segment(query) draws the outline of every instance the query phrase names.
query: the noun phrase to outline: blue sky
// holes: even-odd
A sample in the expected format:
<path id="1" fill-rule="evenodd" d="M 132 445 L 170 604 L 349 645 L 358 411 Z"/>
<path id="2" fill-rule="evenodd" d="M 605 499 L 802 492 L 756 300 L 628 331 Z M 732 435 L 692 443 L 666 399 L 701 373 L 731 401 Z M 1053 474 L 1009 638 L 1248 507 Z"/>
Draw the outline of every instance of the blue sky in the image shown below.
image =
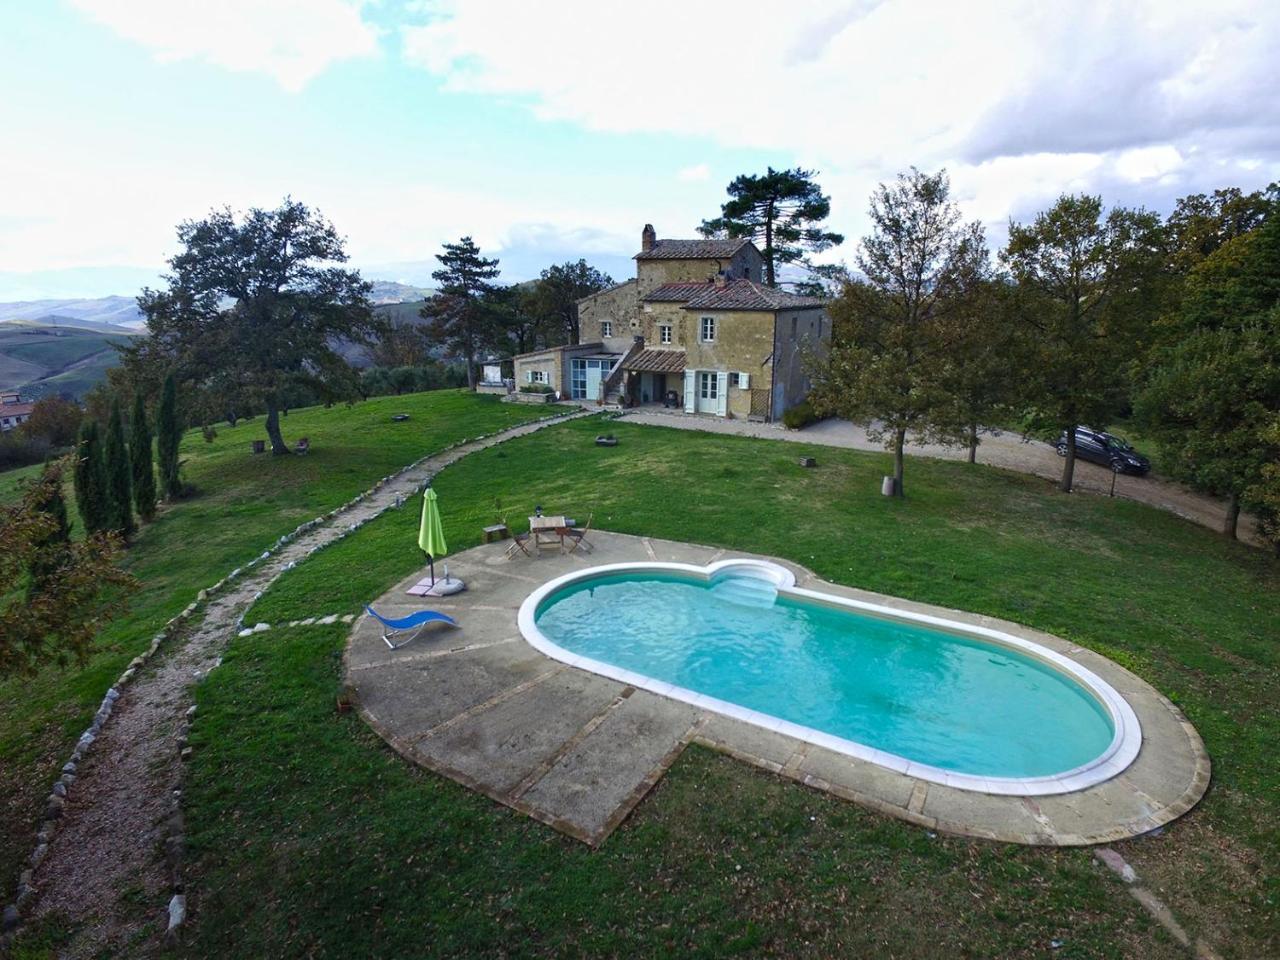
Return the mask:
<path id="1" fill-rule="evenodd" d="M 644 18 L 615 0 L 368 2 L 353 0 L 55 0 L 0 8 L 0 130 L 0 300 L 135 293 L 174 251 L 173 225 L 217 206 L 273 205 L 287 194 L 319 207 L 347 237 L 352 260 L 370 277 L 425 283 L 440 243 L 470 232 L 515 280 L 579 255 L 623 277 L 646 220 L 663 236 L 690 235 L 700 219 L 715 214 L 731 176 L 769 166 L 815 166 L 833 198 L 832 226 L 851 237 L 835 258 L 851 259 L 871 187 L 908 166 L 947 167 L 965 211 L 988 224 L 996 246 L 1008 217 L 1026 218 L 1066 189 L 1101 192 L 1107 200 L 1166 209 L 1177 195 L 1232 184 L 1252 189 L 1280 177 L 1280 16 L 1274 3 L 1075 5 L 1068 14 L 995 3 L 816 2 L 791 10 L 755 0 L 693 4 L 651 0 Z"/>

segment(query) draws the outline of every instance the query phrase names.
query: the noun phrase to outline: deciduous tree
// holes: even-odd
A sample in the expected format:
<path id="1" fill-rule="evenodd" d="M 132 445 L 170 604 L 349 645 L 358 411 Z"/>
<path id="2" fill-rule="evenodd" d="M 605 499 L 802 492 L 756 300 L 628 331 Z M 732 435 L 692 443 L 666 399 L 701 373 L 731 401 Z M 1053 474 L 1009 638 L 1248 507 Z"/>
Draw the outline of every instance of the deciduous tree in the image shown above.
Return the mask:
<path id="1" fill-rule="evenodd" d="M 959 288 L 964 294 L 941 320 L 942 355 L 938 364 L 938 374 L 953 410 L 952 418 L 964 431 L 969 463 L 975 463 L 981 433 L 1017 415 L 1022 397 L 1022 378 L 1026 368 L 1025 343 L 1012 312 L 1011 291 L 1004 279 L 986 276 L 987 257 L 973 259 L 982 272 L 969 278 Z"/>
<path id="2" fill-rule="evenodd" d="M 254 208 L 240 218 L 230 210 L 215 211 L 204 220 L 183 222 L 177 231 L 183 250 L 171 260 L 166 291 L 146 290 L 138 300 L 152 334 L 139 350 L 161 352 L 188 382 L 208 390 L 221 387 L 267 413 L 265 428 L 275 455 L 289 452 L 280 430 L 279 415 L 290 388 L 301 384 L 325 400 L 358 397 L 358 376 L 334 347 L 340 341 L 367 344 L 383 329 L 368 300 L 371 287 L 358 273 L 339 266 L 347 261 L 343 240 L 329 222 L 306 205 L 287 199 L 275 210 Z"/>
<path id="3" fill-rule="evenodd" d="M 1147 211 L 1116 208 L 1104 216 L 1100 196 L 1065 195 L 1028 225 L 1010 222 L 1008 245 L 1001 255 L 1017 284 L 1017 318 L 1026 325 L 1032 352 L 1029 391 L 1032 429 L 1066 433 L 1066 452 L 1060 486 L 1066 493 L 1072 489 L 1075 461 L 1075 428 L 1083 424 L 1103 428 L 1130 403 L 1131 385 L 1128 371 L 1143 344 L 1159 302 L 1154 292 L 1160 282 L 1164 253 L 1160 219 Z"/>
<path id="4" fill-rule="evenodd" d="M 30 416 L 19 428 L 20 432 L 28 437 L 44 439 L 52 448 L 63 449 L 72 445 L 76 439 L 82 415 L 80 408 L 73 402 L 62 397 L 53 396 L 40 399 L 34 403 Z"/>
<path id="5" fill-rule="evenodd" d="M 827 359 L 813 362 L 815 409 L 869 423 L 868 435 L 884 441 L 894 454 L 894 493 L 903 497 L 904 446 L 909 436 L 921 443 L 929 440 L 956 441 L 962 436 L 956 406 L 942 375 L 947 360 L 948 328 L 970 294 L 968 286 L 985 273 L 985 249 L 979 224 L 962 225 L 960 212 L 950 198 L 946 171 L 930 176 L 913 169 L 891 185 L 881 184 L 872 195 L 869 213 L 873 232 L 862 240 L 857 261 L 866 281 L 850 281 L 830 307 L 834 334 Z"/>
<path id="6" fill-rule="evenodd" d="M 1178 312 L 1161 320 L 1157 328 L 1157 342 L 1149 357 L 1151 373 L 1135 407 L 1140 422 L 1162 449 L 1164 462 L 1175 476 L 1213 494 L 1228 497 L 1229 505 L 1224 534 L 1235 538 L 1241 502 L 1248 504 L 1252 492 L 1262 490 L 1266 466 L 1280 461 L 1280 444 L 1275 443 L 1272 428 L 1280 414 L 1280 219 L 1273 218 L 1260 228 L 1226 241 L 1191 270 Z"/>
<path id="7" fill-rule="evenodd" d="M 1235 187 L 1217 190 L 1210 195 L 1201 194 L 1189 195 L 1178 200 L 1166 223 L 1168 235 L 1171 264 L 1177 273 L 1186 274 L 1225 243 L 1257 228 L 1280 207 L 1280 181 L 1262 190 L 1246 193 Z"/>
<path id="8" fill-rule="evenodd" d="M 779 171 L 769 167 L 764 175 L 739 175 L 728 186 L 729 199 L 722 204 L 721 216 L 703 221 L 698 231 L 708 237 L 750 238 L 760 248 L 764 259 L 766 285 L 777 286 L 777 273 L 781 266 L 801 262 L 810 254 L 824 251 L 843 242 L 843 235 L 824 229 L 823 222 L 830 216 L 830 198 L 822 193 L 815 179 L 817 172 L 800 168 Z"/>
<path id="9" fill-rule="evenodd" d="M 522 306 L 530 313 L 541 328 L 555 337 L 554 343 L 580 343 L 580 332 L 577 302 L 583 298 L 612 286 L 614 282 L 609 275 L 591 266 L 583 258 L 577 261 L 554 265 L 543 270 L 529 291 L 527 298 Z"/>
<path id="10" fill-rule="evenodd" d="M 457 243 L 443 245 L 444 252 L 435 256 L 442 266 L 431 274 L 438 285 L 438 293 L 426 302 L 421 311 L 421 316 L 429 321 L 426 331 L 429 340 L 442 345 L 451 353 L 462 358 L 466 366 L 468 387 L 474 390 L 476 382 L 476 361 L 482 352 L 502 341 L 496 315 L 485 301 L 495 290 L 494 280 L 498 275 L 498 259 L 485 259 L 471 237 L 465 236 Z"/>

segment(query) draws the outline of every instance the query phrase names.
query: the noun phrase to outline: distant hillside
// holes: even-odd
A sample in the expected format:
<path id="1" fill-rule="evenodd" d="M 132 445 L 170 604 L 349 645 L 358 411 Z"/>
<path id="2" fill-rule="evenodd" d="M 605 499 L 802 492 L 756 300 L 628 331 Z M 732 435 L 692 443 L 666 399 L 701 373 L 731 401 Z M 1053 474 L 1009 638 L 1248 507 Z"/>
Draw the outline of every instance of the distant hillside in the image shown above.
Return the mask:
<path id="1" fill-rule="evenodd" d="M 113 332 L 120 330 L 138 330 L 144 326 L 144 319 L 133 297 L 107 296 L 93 299 L 54 299 L 0 303 L 0 322 L 15 320 L 37 321 L 44 325 L 57 325 L 70 324 Z"/>
<path id="2" fill-rule="evenodd" d="M 435 294 L 434 289 L 414 286 L 393 281 L 375 280 L 372 284 L 371 300 L 377 305 L 390 304 L 397 304 L 423 300 Z"/>
<path id="3" fill-rule="evenodd" d="M 106 370 L 117 362 L 113 344 L 127 343 L 130 337 L 146 332 L 144 319 L 132 297 L 109 296 L 100 298 L 25 301 L 0 303 L 0 390 L 17 390 L 33 398 L 62 393 L 79 398 L 104 378 Z M 391 281 L 374 281 L 371 296 L 377 312 L 397 323 L 421 323 L 418 312 L 426 298 L 434 294 L 432 289 Z M 370 361 L 366 350 L 344 344 L 338 349 L 355 366 L 366 366 Z"/>
<path id="4" fill-rule="evenodd" d="M 115 346 L 128 343 L 135 334 L 109 324 L 105 332 L 85 325 L 85 321 L 73 321 L 80 326 L 46 325 L 25 321 L 0 323 L 0 389 L 20 392 L 26 397 L 34 398 L 65 393 L 76 398 L 80 397 L 105 377 L 105 371 L 118 362 Z"/>

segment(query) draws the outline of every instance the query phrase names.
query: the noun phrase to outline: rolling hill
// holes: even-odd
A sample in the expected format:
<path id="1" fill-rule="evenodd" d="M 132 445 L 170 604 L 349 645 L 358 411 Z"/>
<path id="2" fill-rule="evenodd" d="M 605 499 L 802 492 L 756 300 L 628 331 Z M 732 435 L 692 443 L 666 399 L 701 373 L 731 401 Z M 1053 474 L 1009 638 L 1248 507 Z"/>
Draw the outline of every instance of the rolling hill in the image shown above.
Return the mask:
<path id="1" fill-rule="evenodd" d="M 105 330 L 86 326 L 43 324 L 28 321 L 0 322 L 0 387 L 7 391 L 19 391 L 26 397 L 37 399 L 44 396 L 66 394 L 78 399 L 105 376 L 105 371 L 116 363 L 116 345 L 127 344 L 136 333 L 110 324 Z"/>

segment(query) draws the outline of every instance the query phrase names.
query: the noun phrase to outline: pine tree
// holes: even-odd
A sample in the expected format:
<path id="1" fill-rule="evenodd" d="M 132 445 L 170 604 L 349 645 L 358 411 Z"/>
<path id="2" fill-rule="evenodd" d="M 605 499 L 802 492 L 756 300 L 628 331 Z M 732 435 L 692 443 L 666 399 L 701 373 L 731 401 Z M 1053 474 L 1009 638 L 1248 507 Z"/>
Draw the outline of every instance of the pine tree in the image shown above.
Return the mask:
<path id="1" fill-rule="evenodd" d="M 136 529 L 133 515 L 130 460 L 126 443 L 122 417 L 118 401 L 113 399 L 110 410 L 107 428 L 103 444 L 103 453 L 107 482 L 110 523 L 110 528 L 118 532 L 127 539 Z"/>
<path id="2" fill-rule="evenodd" d="M 81 427 L 77 445 L 77 456 L 74 471 L 74 483 L 78 509 L 87 533 L 92 535 L 110 529 L 106 473 L 103 458 L 101 434 L 97 421 L 87 417 Z"/>
<path id="3" fill-rule="evenodd" d="M 430 322 L 423 330 L 429 341 L 443 346 L 450 352 L 463 358 L 467 372 L 468 388 L 474 390 L 476 383 L 476 360 L 480 353 L 491 348 L 501 339 L 500 315 L 490 308 L 490 300 L 495 289 L 494 280 L 499 274 L 498 259 L 487 259 L 481 256 L 479 248 L 468 235 L 455 244 L 444 243 L 444 253 L 435 255 L 442 267 L 431 274 L 439 285 L 437 294 L 428 300 L 419 313 Z"/>
<path id="4" fill-rule="evenodd" d="M 181 436 L 181 430 L 177 411 L 175 378 L 171 372 L 164 380 L 161 399 L 157 414 L 157 451 L 162 494 L 171 499 L 182 495 L 182 486 L 179 476 L 178 449 Z"/>
<path id="5" fill-rule="evenodd" d="M 62 489 L 64 460 L 46 462 L 39 482 L 34 489 L 37 495 L 32 504 L 35 510 L 48 516 L 52 521 L 51 528 L 34 542 L 35 552 L 29 568 L 31 576 L 28 587 L 28 598 L 38 594 L 53 580 L 56 574 L 68 560 L 71 528 Z"/>
<path id="6" fill-rule="evenodd" d="M 154 517 L 156 509 L 156 491 L 152 447 L 152 435 L 146 418 L 145 399 L 142 391 L 135 392 L 130 429 L 130 460 L 132 469 L 133 497 L 138 516 L 145 522 L 150 522 Z"/>
<path id="7" fill-rule="evenodd" d="M 816 172 L 799 168 L 779 171 L 770 167 L 764 175 L 740 175 L 726 188 L 730 198 L 722 206 L 721 216 L 703 221 L 698 231 L 707 237 L 749 238 L 758 245 L 764 260 L 766 286 L 777 286 L 777 271 L 784 265 L 796 263 L 807 264 L 805 253 L 819 253 L 843 242 L 843 236 L 823 229 L 823 222 L 830 216 L 830 198 L 822 193 L 815 180 Z"/>

